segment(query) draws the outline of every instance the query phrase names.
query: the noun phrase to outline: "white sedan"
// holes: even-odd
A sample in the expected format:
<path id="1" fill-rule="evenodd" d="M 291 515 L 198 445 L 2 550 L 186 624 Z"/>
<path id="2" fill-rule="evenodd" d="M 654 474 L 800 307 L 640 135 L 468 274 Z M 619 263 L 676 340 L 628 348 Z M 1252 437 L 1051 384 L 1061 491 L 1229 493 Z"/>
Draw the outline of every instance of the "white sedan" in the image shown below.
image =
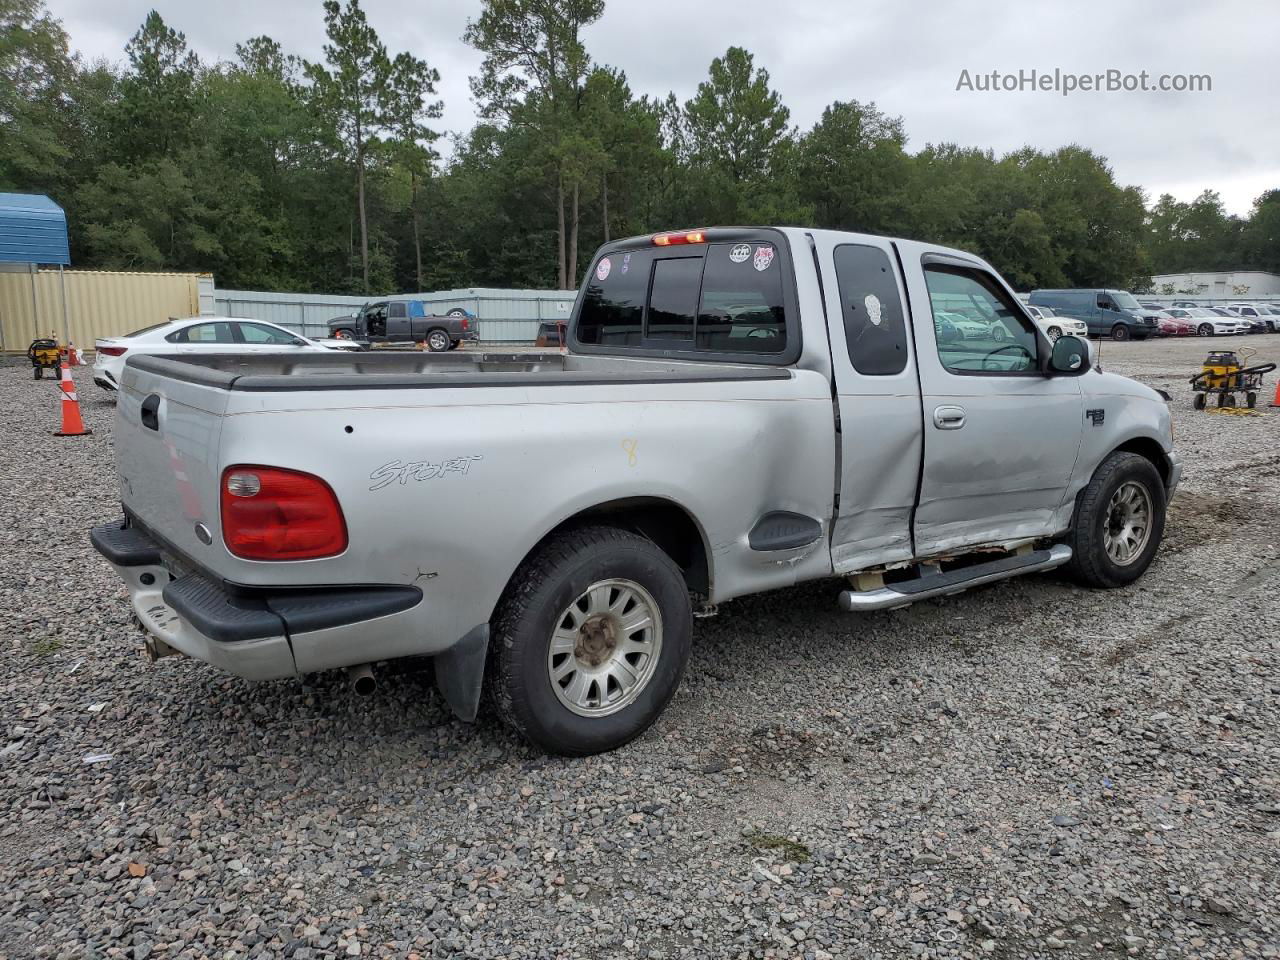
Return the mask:
<path id="1" fill-rule="evenodd" d="M 333 349 L 350 349 L 348 345 L 335 348 L 304 338 L 280 326 L 253 319 L 219 317 L 197 317 L 167 321 L 119 337 L 99 339 L 95 343 L 94 381 L 99 387 L 112 392 L 118 390 L 124 365 L 129 354 L 196 353 L 328 352 Z"/>
<path id="2" fill-rule="evenodd" d="M 1170 308 L 1166 311 L 1174 317 L 1187 320 L 1195 326 L 1196 333 L 1201 336 L 1246 334 L 1250 328 L 1249 322 L 1233 317 L 1223 317 L 1205 308 L 1193 307 L 1191 308 Z"/>
<path id="3" fill-rule="evenodd" d="M 1023 305 L 1039 327 L 1046 335 L 1051 342 L 1056 340 L 1063 335 L 1072 335 L 1084 339 L 1088 339 L 1088 328 L 1085 322 L 1078 319 L 1056 314 L 1054 310 L 1048 307 L 1031 305 Z"/>

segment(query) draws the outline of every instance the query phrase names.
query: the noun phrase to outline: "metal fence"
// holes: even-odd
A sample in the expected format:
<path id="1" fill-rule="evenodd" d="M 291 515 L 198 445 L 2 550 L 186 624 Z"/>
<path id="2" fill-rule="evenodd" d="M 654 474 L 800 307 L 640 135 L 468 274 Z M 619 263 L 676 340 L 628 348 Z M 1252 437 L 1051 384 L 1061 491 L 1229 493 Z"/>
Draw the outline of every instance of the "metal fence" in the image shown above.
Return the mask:
<path id="1" fill-rule="evenodd" d="M 476 317 L 479 336 L 482 341 L 496 343 L 529 343 L 535 340 L 540 323 L 567 320 L 576 295 L 575 291 L 515 290 L 476 288 L 397 296 L 396 300 L 411 297 L 424 300 L 430 313 L 442 314 L 453 308 L 464 308 Z M 330 320 L 354 313 L 373 298 L 332 295 L 298 294 L 216 289 L 214 293 L 214 313 L 224 316 L 252 318 L 274 323 L 310 338 L 328 335 Z"/>

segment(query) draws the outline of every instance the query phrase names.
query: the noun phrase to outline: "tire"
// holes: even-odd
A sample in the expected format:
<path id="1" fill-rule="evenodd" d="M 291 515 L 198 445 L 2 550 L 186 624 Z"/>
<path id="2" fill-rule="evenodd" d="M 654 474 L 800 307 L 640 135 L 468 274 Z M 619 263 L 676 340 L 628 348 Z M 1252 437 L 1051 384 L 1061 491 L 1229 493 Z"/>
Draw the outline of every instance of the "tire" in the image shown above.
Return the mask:
<path id="1" fill-rule="evenodd" d="M 427 348 L 432 352 L 446 352 L 449 348 L 450 338 L 447 332 L 442 329 L 437 328 L 428 332 L 426 339 Z"/>
<path id="2" fill-rule="evenodd" d="M 33 379 L 38 380 L 43 379 L 43 368 L 37 365 L 34 369 L 34 375 Z"/>
<path id="3" fill-rule="evenodd" d="M 1052 326 L 1048 328 L 1047 333 L 1048 339 L 1052 342 L 1054 342 L 1062 336 L 1062 330 L 1056 326 Z"/>
<path id="4" fill-rule="evenodd" d="M 1072 527 L 1065 541 L 1073 550 L 1073 556 L 1066 568 L 1067 572 L 1083 584 L 1096 588 L 1109 589 L 1127 585 L 1138 579 L 1148 568 L 1158 549 L 1163 534 L 1166 506 L 1165 489 L 1159 474 L 1151 461 L 1135 453 L 1115 452 L 1105 459 L 1078 497 Z M 1118 563 L 1107 547 L 1107 530 L 1112 521 L 1113 498 L 1130 483 L 1145 491 L 1148 515 L 1145 541 L 1135 547 L 1132 558 Z"/>
<path id="5" fill-rule="evenodd" d="M 1111 338 L 1116 341 L 1125 341 L 1129 340 L 1131 335 L 1128 327 L 1123 324 L 1116 324 L 1111 331 Z"/>
<path id="6" fill-rule="evenodd" d="M 1210 336 L 1214 336 L 1215 333 L 1214 328 L 1211 323 L 1203 323 L 1197 329 L 1197 335 L 1203 337 Z"/>
<path id="7" fill-rule="evenodd" d="M 1207 403 L 1207 398 L 1205 393 L 1196 393 L 1193 402 L 1193 408 L 1196 410 L 1205 410 Z"/>
<path id="8" fill-rule="evenodd" d="M 453 308 L 446 312 L 446 316 L 453 317 L 462 317 L 467 316 L 466 310 L 462 308 Z"/>
<path id="9" fill-rule="evenodd" d="M 618 748 L 643 733 L 661 714 L 677 688 L 689 656 L 692 630 L 691 606 L 684 578 L 672 559 L 648 539 L 616 528 L 590 525 L 556 534 L 522 563 L 504 593 L 493 618 L 486 686 L 501 718 L 532 743 L 548 752 L 581 757 Z M 644 677 L 634 692 L 617 691 L 618 704 L 597 706 L 597 715 L 587 715 L 570 708 L 582 646 L 591 615 L 579 627 L 573 652 L 556 654 L 551 647 L 558 623 L 563 635 L 574 636 L 572 615 L 581 616 L 587 612 L 570 608 L 588 600 L 588 588 L 599 589 L 602 583 L 638 586 L 657 611 L 647 642 L 652 645 L 655 626 L 658 638 L 652 664 L 639 658 L 631 671 Z M 551 671 L 566 668 L 570 670 L 558 686 Z M 591 685 L 602 702 L 605 692 Z M 586 668 L 583 677 L 594 675 Z"/>
<path id="10" fill-rule="evenodd" d="M 1255 408 L 1257 403 L 1257 393 L 1252 391 L 1246 393 L 1246 406 L 1251 409 Z"/>
<path id="11" fill-rule="evenodd" d="M 452 340 L 448 349 L 451 350 L 456 350 L 460 346 L 461 340 Z"/>
<path id="12" fill-rule="evenodd" d="M 336 339 L 347 339 L 354 340 L 355 338 L 353 330 L 348 328 L 339 328 L 334 331 L 333 336 Z"/>

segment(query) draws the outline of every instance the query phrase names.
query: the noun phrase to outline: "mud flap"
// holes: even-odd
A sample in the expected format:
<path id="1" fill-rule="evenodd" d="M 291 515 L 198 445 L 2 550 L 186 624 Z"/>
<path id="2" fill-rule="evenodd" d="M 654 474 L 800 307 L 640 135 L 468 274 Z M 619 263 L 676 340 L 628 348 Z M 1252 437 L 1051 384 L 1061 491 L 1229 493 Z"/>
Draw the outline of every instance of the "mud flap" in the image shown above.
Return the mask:
<path id="1" fill-rule="evenodd" d="M 459 720 L 469 723 L 475 721 L 481 694 L 489 634 L 488 623 L 473 628 L 452 647 L 434 657 L 434 664 L 437 687 Z"/>

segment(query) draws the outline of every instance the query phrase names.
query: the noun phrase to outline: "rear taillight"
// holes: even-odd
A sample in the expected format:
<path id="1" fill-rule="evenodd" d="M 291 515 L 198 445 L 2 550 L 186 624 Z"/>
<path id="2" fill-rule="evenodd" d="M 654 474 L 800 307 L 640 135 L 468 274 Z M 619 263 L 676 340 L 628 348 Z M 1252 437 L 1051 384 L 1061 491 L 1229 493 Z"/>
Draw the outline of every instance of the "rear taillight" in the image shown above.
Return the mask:
<path id="1" fill-rule="evenodd" d="M 308 473 L 272 467 L 238 464 L 223 471 L 221 487 L 221 520 L 224 542 L 231 553 L 244 559 L 261 560 L 299 560 L 335 556 L 347 548 L 348 538 L 342 510 L 332 489 L 321 479 Z"/>
<path id="2" fill-rule="evenodd" d="M 461 330 L 465 331 L 469 330 L 469 319 L 464 316 L 461 320 Z"/>
<path id="3" fill-rule="evenodd" d="M 115 357 L 125 354 L 128 348 L 120 346 L 97 346 L 96 352 L 103 355 Z"/>

